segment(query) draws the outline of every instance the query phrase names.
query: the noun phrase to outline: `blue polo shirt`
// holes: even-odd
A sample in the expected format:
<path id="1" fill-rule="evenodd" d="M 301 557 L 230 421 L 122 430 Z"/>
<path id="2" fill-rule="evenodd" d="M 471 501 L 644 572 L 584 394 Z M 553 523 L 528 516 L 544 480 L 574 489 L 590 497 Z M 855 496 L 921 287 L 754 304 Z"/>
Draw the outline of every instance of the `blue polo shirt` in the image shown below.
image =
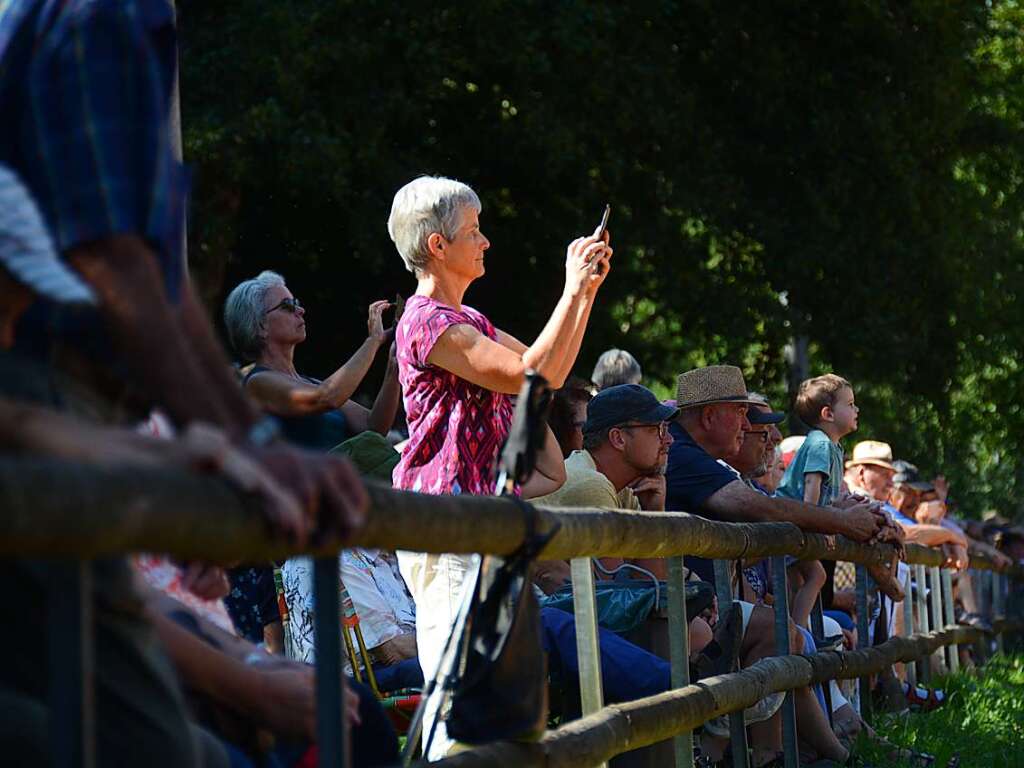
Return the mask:
<path id="1" fill-rule="evenodd" d="M 710 519 L 717 519 L 704 508 L 705 503 L 715 492 L 740 478 L 737 472 L 709 455 L 678 423 L 674 422 L 668 427 L 674 441 L 669 450 L 666 478 L 666 510 L 697 514 Z M 714 584 L 713 562 L 707 559 L 687 556 L 684 563 L 706 581 Z"/>

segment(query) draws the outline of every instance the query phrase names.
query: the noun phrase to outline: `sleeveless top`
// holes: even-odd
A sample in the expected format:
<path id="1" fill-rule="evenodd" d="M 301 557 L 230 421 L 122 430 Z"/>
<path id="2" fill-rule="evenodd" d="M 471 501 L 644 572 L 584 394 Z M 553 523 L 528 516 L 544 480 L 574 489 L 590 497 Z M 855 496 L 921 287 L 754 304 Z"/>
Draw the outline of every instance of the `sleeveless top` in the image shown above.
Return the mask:
<path id="1" fill-rule="evenodd" d="M 311 414 L 303 416 L 288 416 L 272 415 L 280 423 L 283 435 L 288 441 L 313 450 L 328 451 L 352 436 L 344 415 L 338 408 L 319 414 Z M 265 366 L 255 365 L 245 377 L 243 384 L 243 388 L 256 373 L 274 370 Z M 314 385 L 320 385 L 320 380 L 302 376 L 303 380 Z"/>

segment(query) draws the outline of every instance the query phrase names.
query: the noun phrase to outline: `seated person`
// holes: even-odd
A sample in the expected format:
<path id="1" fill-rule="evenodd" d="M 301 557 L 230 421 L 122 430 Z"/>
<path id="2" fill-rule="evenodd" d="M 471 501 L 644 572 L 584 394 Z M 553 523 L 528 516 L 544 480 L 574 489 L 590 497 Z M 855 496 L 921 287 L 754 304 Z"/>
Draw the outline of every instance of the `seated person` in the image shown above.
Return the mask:
<path id="1" fill-rule="evenodd" d="M 574 451 L 582 449 L 583 445 L 582 427 L 586 419 L 586 407 L 592 396 L 590 384 L 580 379 L 573 377 L 561 388 L 554 392 L 548 419 L 549 425 L 561 450 L 563 459 L 567 458 Z"/>
<path id="2" fill-rule="evenodd" d="M 883 517 L 868 504 L 855 504 L 846 509 L 813 506 L 798 500 L 766 496 L 750 488 L 725 462 L 735 458 L 743 443 L 743 432 L 752 428 L 747 416 L 749 406 L 762 404 L 749 398 L 741 371 L 733 366 L 714 366 L 688 371 L 679 377 L 676 404 L 681 411 L 669 428 L 674 440 L 669 449 L 666 505 L 669 509 L 689 512 L 724 521 L 746 522 L 789 521 L 808 531 L 830 534 L 841 533 L 856 541 L 869 541 L 886 525 Z M 801 737 L 809 748 L 822 758 L 844 761 L 848 751 L 837 741 L 811 689 L 806 687 L 794 691 Z M 760 604 L 752 608 L 740 658 L 745 665 L 775 653 L 773 638 L 774 617 L 770 609 Z M 752 739 L 761 752 L 754 765 L 772 760 L 780 742 L 775 725 L 752 729 Z M 715 581 L 711 562 L 705 559 L 686 557 L 687 564 L 707 581 Z M 791 648 L 803 649 L 804 637 L 791 625 Z"/>
<path id="3" fill-rule="evenodd" d="M 415 605 L 400 573 L 394 553 L 374 549 L 354 548 L 344 550 L 340 556 L 340 579 L 352 603 L 359 620 L 359 627 L 370 656 L 379 689 L 385 691 L 422 687 L 423 679 L 417 658 L 415 631 Z M 306 557 L 288 558 L 282 569 L 284 592 L 289 614 L 292 645 L 297 659 L 310 663 L 315 661 L 313 582 L 312 560 Z"/>
<path id="4" fill-rule="evenodd" d="M 376 301 L 369 307 L 368 336 L 353 356 L 335 372 L 322 381 L 298 374 L 293 359 L 295 347 L 306 339 L 306 313 L 300 302 L 289 291 L 283 278 L 275 272 L 265 271 L 256 277 L 241 283 L 232 290 L 225 303 L 224 320 L 233 349 L 245 363 L 255 363 L 245 377 L 243 386 L 247 394 L 264 410 L 280 418 L 285 436 L 291 441 L 312 449 L 327 450 L 368 429 L 386 436 L 394 422 L 400 396 L 397 364 L 393 354 L 389 356 L 387 372 L 372 409 L 368 410 L 351 399 L 370 368 L 379 349 L 390 341 L 392 335 L 383 328 L 382 314 L 390 305 L 385 301 Z"/>

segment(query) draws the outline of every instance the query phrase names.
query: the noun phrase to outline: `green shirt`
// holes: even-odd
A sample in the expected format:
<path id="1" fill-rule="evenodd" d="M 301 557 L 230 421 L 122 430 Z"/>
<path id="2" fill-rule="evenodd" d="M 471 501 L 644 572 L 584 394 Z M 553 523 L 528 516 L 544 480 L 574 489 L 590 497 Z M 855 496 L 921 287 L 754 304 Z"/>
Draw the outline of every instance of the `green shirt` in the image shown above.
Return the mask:
<path id="1" fill-rule="evenodd" d="M 797 452 L 776 492 L 777 495 L 804 501 L 804 481 L 806 473 L 819 473 L 825 476 L 822 482 L 820 496 L 816 503 L 820 506 L 830 505 L 841 491 L 843 479 L 844 454 L 841 446 L 833 442 L 822 430 L 812 429 Z"/>
<path id="2" fill-rule="evenodd" d="M 596 507 L 614 509 L 639 510 L 641 506 L 630 488 L 617 491 L 611 481 L 603 474 L 597 470 L 594 460 L 586 450 L 573 451 L 565 461 L 567 480 L 560 489 L 550 494 L 530 500 L 534 504 L 558 507 Z"/>

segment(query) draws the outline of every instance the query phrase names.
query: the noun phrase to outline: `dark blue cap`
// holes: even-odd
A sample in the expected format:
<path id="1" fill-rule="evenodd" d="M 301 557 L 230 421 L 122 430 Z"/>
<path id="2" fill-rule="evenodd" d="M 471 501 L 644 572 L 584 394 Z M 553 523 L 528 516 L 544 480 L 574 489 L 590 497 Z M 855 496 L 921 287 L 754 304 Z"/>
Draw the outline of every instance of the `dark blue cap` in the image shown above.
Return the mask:
<path id="1" fill-rule="evenodd" d="M 641 385 L 633 384 L 624 384 L 611 387 L 601 391 L 589 402 L 587 409 L 587 420 L 583 427 L 584 434 L 594 434 L 609 428 L 627 423 L 656 424 L 675 418 L 679 409 L 660 403 L 654 393 Z"/>

